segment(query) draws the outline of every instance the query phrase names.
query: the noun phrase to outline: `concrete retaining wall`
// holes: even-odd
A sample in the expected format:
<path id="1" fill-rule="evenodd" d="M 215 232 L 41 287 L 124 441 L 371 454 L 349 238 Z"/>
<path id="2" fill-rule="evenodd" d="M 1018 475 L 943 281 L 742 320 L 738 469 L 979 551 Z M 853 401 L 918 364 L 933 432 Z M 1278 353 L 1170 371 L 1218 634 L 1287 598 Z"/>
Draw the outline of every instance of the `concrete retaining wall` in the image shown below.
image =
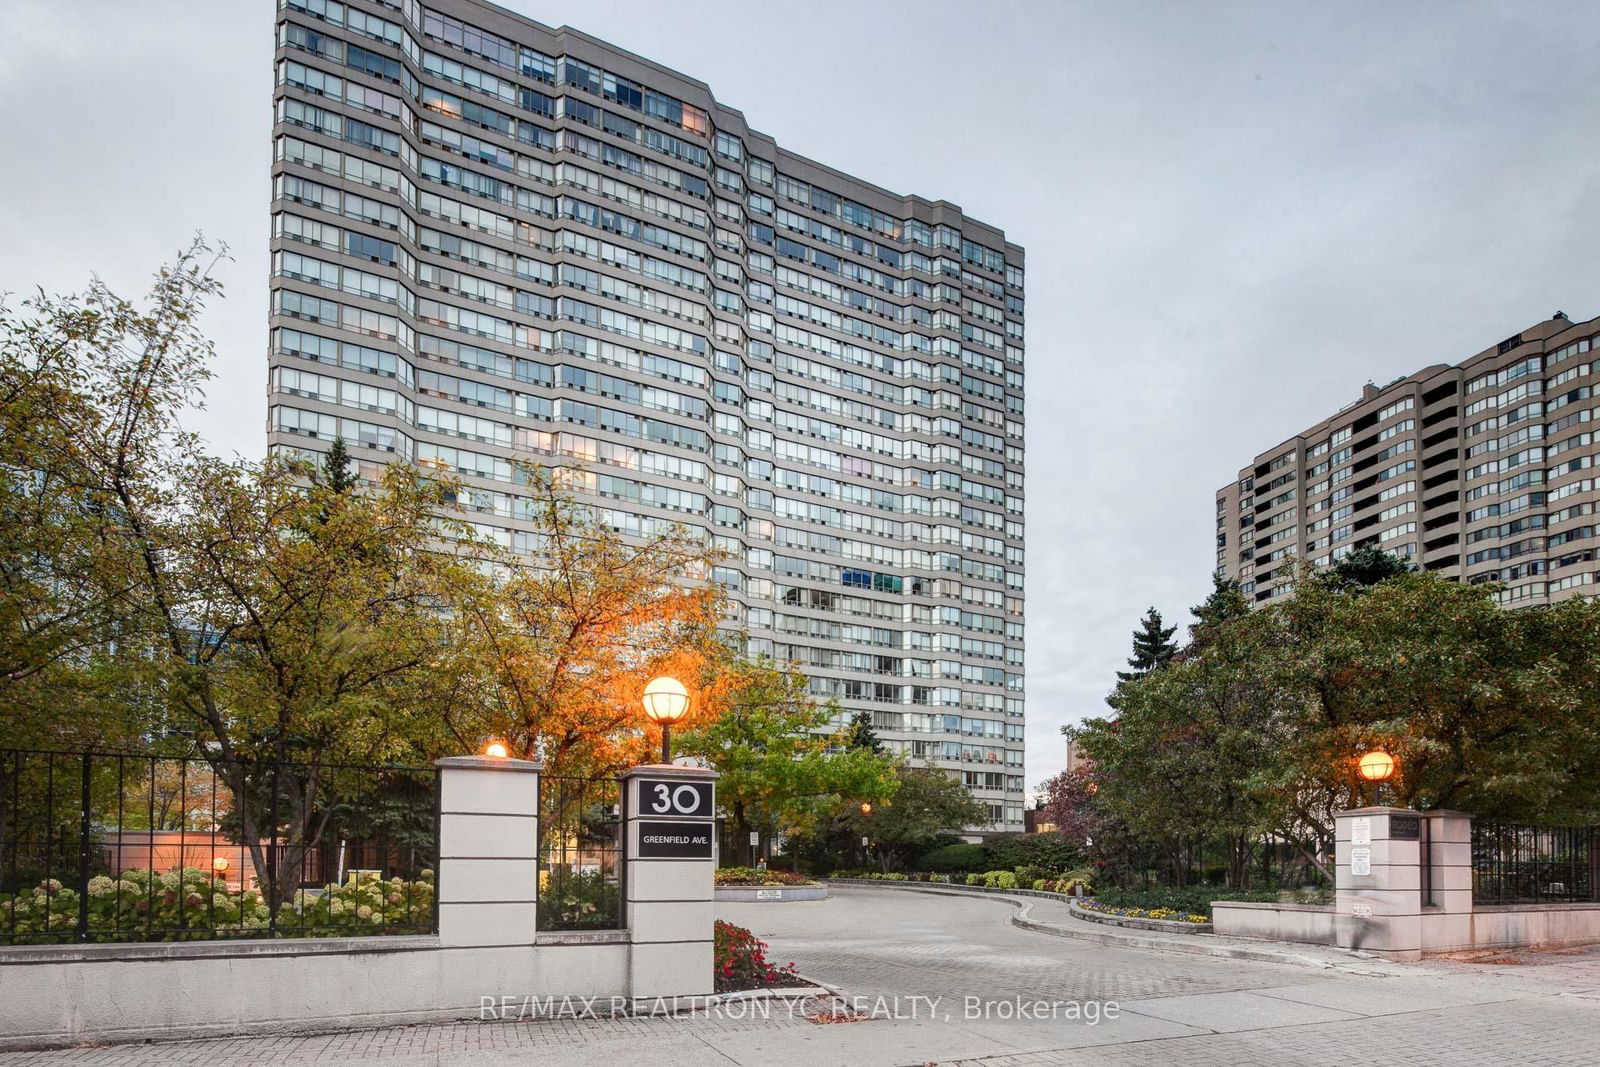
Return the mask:
<path id="1" fill-rule="evenodd" d="M 1216 934 L 1315 944 L 1330 945 L 1335 943 L 1335 908 L 1330 905 L 1302 905 L 1262 902 L 1214 901 L 1212 905 L 1212 925 Z"/>
<path id="2" fill-rule="evenodd" d="M 1600 903 L 1558 903 L 1534 905 L 1475 906 L 1468 914 L 1436 914 L 1425 910 L 1421 920 L 1424 952 L 1439 953 L 1484 948 L 1568 945 L 1600 942 Z"/>
<path id="3" fill-rule="evenodd" d="M 826 899 L 828 894 L 826 885 L 808 886 L 729 886 L 717 887 L 714 893 L 716 902 L 778 902 L 811 901 Z"/>
<path id="4" fill-rule="evenodd" d="M 0 950 L 0 1048 L 203 1036 L 289 1029 L 343 1027 L 479 1017 L 482 1006 L 504 998 L 625 995 L 630 985 L 627 931 L 611 931 L 597 945 L 594 933 L 573 942 L 514 946 L 445 948 L 436 937 L 388 937 L 282 941 L 196 942 L 161 945 L 40 946 Z"/>

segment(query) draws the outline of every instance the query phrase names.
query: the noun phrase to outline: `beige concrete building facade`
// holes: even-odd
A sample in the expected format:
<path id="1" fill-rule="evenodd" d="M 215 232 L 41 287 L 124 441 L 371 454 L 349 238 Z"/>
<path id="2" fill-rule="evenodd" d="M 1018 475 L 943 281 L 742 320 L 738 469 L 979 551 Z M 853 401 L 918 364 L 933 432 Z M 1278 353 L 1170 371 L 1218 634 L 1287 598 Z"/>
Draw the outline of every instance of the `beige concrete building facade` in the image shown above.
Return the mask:
<path id="1" fill-rule="evenodd" d="M 1600 370 L 1600 317 L 1576 323 L 1560 312 L 1456 364 L 1435 364 L 1379 387 L 1369 383 L 1358 400 L 1304 431 L 1264 451 L 1216 494 L 1216 563 L 1219 574 L 1238 580 L 1250 600 L 1260 605 L 1291 591 L 1298 559 L 1323 567 L 1368 544 L 1404 557 L 1421 568 L 1471 583 L 1498 582 L 1500 603 L 1517 608 L 1596 592 L 1595 421 L 1600 415 L 1592 384 Z"/>
<path id="2" fill-rule="evenodd" d="M 869 715 L 886 747 L 962 780 L 986 809 L 981 832 L 1023 829 L 1024 617 L 1024 251 L 1001 231 L 948 202 L 892 192 L 786 150 L 697 80 L 569 28 L 552 28 L 478 0 L 283 0 L 277 6 L 272 173 L 268 448 L 315 459 L 341 437 L 364 479 L 394 460 L 445 468 L 461 479 L 460 503 L 483 536 L 518 552 L 539 542 L 524 462 L 583 469 L 566 480 L 606 525 L 631 538 L 680 524 L 728 553 L 710 577 L 730 591 L 730 628 L 744 633 L 749 651 L 799 666 L 817 699 Z M 891 120 L 900 104 L 866 103 L 852 121 Z"/>

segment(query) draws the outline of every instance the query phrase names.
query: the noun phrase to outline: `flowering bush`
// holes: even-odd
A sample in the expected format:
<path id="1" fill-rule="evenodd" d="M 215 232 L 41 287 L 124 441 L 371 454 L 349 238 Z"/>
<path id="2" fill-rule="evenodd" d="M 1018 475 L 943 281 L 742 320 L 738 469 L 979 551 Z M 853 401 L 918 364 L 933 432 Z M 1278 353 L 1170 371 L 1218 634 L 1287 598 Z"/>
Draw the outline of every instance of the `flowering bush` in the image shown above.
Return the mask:
<path id="1" fill-rule="evenodd" d="M 279 936 L 341 936 L 413 931 L 429 927 L 432 922 L 433 900 L 433 871 L 424 869 L 417 881 L 409 882 L 397 877 L 385 881 L 375 872 L 349 879 L 341 885 L 328 885 L 317 895 L 301 889 L 279 911 L 277 926 Z M 248 889 L 246 895 L 256 892 Z"/>
<path id="2" fill-rule="evenodd" d="M 770 964 L 765 957 L 767 946 L 746 929 L 717 919 L 714 931 L 714 974 L 716 991 L 725 992 L 797 983 L 795 964 L 791 962 L 780 967 Z"/>
<path id="3" fill-rule="evenodd" d="M 258 889 L 231 890 L 224 877 L 191 867 L 159 874 L 145 869 L 127 870 L 116 878 L 98 875 L 87 882 L 89 941 L 201 940 L 239 936 L 266 936 L 269 920 L 269 908 Z M 432 921 L 433 872 L 424 870 L 419 881 L 382 880 L 374 874 L 313 893 L 302 890 L 280 908 L 276 925 L 279 936 L 329 936 L 402 932 L 428 928 Z M 35 888 L 0 897 L 0 933 L 17 944 L 75 941 L 81 905 L 78 892 L 48 878 Z"/>
<path id="4" fill-rule="evenodd" d="M 717 869 L 714 876 L 714 885 L 721 886 L 791 886 L 817 884 L 812 880 L 797 872 L 741 867 L 726 867 Z"/>
<path id="5" fill-rule="evenodd" d="M 545 930 L 615 929 L 620 926 L 621 903 L 618 883 L 599 871 L 585 871 L 561 867 L 541 871 L 537 912 L 538 929 Z"/>

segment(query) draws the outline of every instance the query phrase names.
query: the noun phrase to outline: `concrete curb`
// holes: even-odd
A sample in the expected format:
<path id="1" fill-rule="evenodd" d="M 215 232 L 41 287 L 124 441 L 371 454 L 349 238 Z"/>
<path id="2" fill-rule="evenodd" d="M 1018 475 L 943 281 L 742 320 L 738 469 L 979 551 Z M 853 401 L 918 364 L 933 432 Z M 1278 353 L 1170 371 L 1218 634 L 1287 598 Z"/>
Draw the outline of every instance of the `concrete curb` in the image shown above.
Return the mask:
<path id="1" fill-rule="evenodd" d="M 1295 952 L 1212 941 L 1216 934 L 1198 934 L 1179 937 L 1162 937 L 1115 933 L 1099 929 L 1075 929 L 1059 924 L 1030 918 L 1033 902 L 1019 897 L 1006 895 L 1006 891 L 970 892 L 963 888 L 933 883 L 884 882 L 872 880 L 838 880 L 842 885 L 884 887 L 936 894 L 997 900 L 1012 904 L 1017 910 L 1009 920 L 1012 925 L 1038 933 L 1122 948 L 1173 952 L 1219 958 L 1269 962 L 1319 969 L 1333 969 L 1339 964 Z M 1350 955 L 1351 963 L 1369 962 L 1362 957 Z"/>

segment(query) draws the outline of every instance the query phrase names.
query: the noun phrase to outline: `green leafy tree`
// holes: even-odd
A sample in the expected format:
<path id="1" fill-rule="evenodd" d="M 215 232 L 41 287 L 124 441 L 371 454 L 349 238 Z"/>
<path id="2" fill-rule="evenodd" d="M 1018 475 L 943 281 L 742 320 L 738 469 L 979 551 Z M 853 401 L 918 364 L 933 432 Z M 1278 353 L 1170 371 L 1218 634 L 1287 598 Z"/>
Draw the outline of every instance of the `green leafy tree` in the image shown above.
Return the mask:
<path id="1" fill-rule="evenodd" d="M 1412 572 L 1369 586 L 1350 586 L 1336 580 L 1302 582 L 1295 595 L 1273 609 L 1259 667 L 1285 699 L 1283 731 L 1298 774 L 1353 802 L 1360 798 L 1353 759 L 1368 748 L 1384 745 L 1398 757 L 1401 773 L 1388 787 L 1392 800 L 1403 805 L 1462 808 L 1481 816 L 1540 820 L 1576 818 L 1600 809 L 1600 727 L 1593 710 L 1593 693 L 1600 688 L 1600 604 L 1583 597 L 1549 607 L 1507 611 L 1496 605 L 1491 588 L 1454 583 L 1434 574 Z"/>
<path id="2" fill-rule="evenodd" d="M 6 365 L 36 372 L 18 391 L 32 399 L 10 414 L 29 443 L 14 457 L 33 479 L 58 476 L 72 489 L 38 501 L 45 520 L 73 530 L 74 550 L 39 554 L 36 570 L 74 599 L 81 631 L 67 644 L 25 655 L 78 679 L 112 678 L 138 713 L 140 735 L 185 738 L 233 793 L 240 825 L 271 907 L 285 900 L 300 858 L 318 839 L 333 764 L 428 756 L 439 749 L 441 715 L 426 680 L 456 666 L 447 605 L 457 589 L 477 581 L 477 570 L 453 550 L 450 535 L 465 528 L 438 520 L 449 495 L 445 482 L 396 466 L 372 495 L 333 490 L 294 461 L 226 462 L 208 456 L 179 420 L 209 375 L 212 348 L 197 325 L 207 300 L 221 292 L 210 273 L 215 256 L 200 242 L 160 273 L 143 308 L 95 283 L 84 297 L 35 300 L 30 318 L 6 322 Z M 275 825 L 259 805 L 267 759 L 291 765 L 273 773 Z M 270 877 L 261 840 L 272 834 L 286 846 L 275 877 Z M 64 679 L 53 679 L 49 694 L 65 692 Z"/>
<path id="3" fill-rule="evenodd" d="M 718 800 L 727 817 L 741 863 L 753 863 L 748 837 L 751 830 L 794 835 L 815 833 L 821 820 L 844 804 L 881 803 L 893 795 L 900 782 L 895 775 L 896 759 L 868 748 L 850 746 L 843 735 L 829 732 L 837 709 L 812 702 L 804 676 L 779 668 L 767 660 L 751 661 L 734 658 L 720 669 L 726 680 L 721 691 L 719 713 L 685 732 L 675 743 L 678 752 L 699 757 L 720 774 L 717 785 Z"/>
<path id="4" fill-rule="evenodd" d="M 951 831 L 988 822 L 990 817 L 985 805 L 975 800 L 962 782 L 945 771 L 901 765 L 894 769 L 892 795 L 863 814 L 858 806 L 844 805 L 836 818 L 836 835 L 851 841 L 866 837 L 884 870 L 903 868 L 913 857 L 939 844 Z"/>

